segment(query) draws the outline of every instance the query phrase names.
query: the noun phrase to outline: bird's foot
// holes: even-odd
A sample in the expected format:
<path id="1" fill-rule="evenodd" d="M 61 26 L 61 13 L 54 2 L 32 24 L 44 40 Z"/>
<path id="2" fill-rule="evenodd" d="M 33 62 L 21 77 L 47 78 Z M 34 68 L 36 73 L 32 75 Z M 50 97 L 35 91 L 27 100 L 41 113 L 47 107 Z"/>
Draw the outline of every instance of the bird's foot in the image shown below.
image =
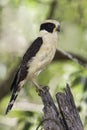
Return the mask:
<path id="1" fill-rule="evenodd" d="M 36 86 L 36 90 L 38 93 L 43 92 L 45 92 L 43 88 L 42 87 L 44 86 L 40 85 L 38 86 Z"/>
<path id="2" fill-rule="evenodd" d="M 43 88 L 42 89 L 43 86 L 38 84 L 35 80 L 33 82 L 36 88 L 36 90 L 39 94 L 42 90 L 42 92 L 45 92 Z"/>

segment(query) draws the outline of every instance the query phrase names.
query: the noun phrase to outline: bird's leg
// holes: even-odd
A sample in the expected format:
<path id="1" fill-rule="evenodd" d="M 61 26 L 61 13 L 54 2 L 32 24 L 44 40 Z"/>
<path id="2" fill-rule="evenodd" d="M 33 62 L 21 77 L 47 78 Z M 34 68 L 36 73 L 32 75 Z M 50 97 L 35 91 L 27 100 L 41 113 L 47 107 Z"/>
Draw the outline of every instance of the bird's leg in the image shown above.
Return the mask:
<path id="1" fill-rule="evenodd" d="M 41 84 L 40 86 L 34 78 L 32 81 L 35 86 L 37 91 L 40 92 L 38 91 L 43 91 L 44 92 L 43 88 L 41 88 Z"/>

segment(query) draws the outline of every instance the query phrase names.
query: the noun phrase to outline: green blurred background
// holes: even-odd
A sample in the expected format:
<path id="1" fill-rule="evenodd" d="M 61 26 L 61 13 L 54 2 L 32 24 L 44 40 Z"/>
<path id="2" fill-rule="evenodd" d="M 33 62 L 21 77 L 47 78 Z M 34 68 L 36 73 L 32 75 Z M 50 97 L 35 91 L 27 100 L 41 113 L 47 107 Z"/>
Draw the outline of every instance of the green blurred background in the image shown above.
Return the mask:
<path id="1" fill-rule="evenodd" d="M 25 51 L 34 39 L 38 36 L 40 23 L 47 19 L 51 18 L 58 20 L 61 24 L 61 33 L 60 31 L 57 47 L 65 51 L 70 52 L 79 56 L 86 60 L 87 60 L 87 0 L 0 0 L 0 130 L 35 130 L 41 120 L 43 114 L 42 111 L 43 106 L 41 100 L 31 82 L 27 83 L 21 91 L 11 112 L 6 116 L 4 114 L 11 94 L 10 91 L 10 85 L 12 81 L 15 72 L 18 66 Z M 73 95 L 85 130 L 87 129 L 87 69 L 76 63 L 70 60 L 59 58 L 61 59 L 54 60 L 48 68 L 38 76 L 38 82 L 41 84 L 50 86 L 50 91 L 55 101 L 55 95 L 58 91 L 62 91 L 66 85 L 66 82 L 70 84 Z"/>

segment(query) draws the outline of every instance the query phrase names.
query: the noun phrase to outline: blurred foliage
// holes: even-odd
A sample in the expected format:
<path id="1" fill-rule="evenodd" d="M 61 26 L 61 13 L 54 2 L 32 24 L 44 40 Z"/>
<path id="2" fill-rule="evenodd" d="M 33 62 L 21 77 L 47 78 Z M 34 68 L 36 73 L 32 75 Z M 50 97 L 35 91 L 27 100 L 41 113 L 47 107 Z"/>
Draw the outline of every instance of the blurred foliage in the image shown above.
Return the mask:
<path id="1" fill-rule="evenodd" d="M 87 55 L 87 0 L 0 0 L 0 86 L 1 88 L 1 83 L 5 81 L 9 76 L 12 71 L 16 68 L 21 60 L 21 58 L 27 48 L 32 41 L 38 36 L 38 32 L 40 23 L 44 21 L 45 19 L 50 18 L 56 19 L 61 22 L 61 32 L 59 35 L 58 47 L 62 49 L 79 55 L 86 59 Z M 39 76 L 37 81 L 41 84 L 50 86 L 50 91 L 55 101 L 55 94 L 59 91 L 63 91 L 64 88 L 67 82 L 70 84 L 73 95 L 83 123 L 85 130 L 87 129 L 87 69 L 78 64 L 74 62 L 65 60 L 61 61 L 58 60 L 58 62 L 54 62 L 43 72 Z M 23 88 L 16 102 L 12 111 L 6 116 L 3 116 L 10 97 L 10 93 L 8 93 L 4 96 L 0 102 L 0 130 L 34 130 L 38 125 L 41 120 L 42 112 L 41 114 L 42 109 L 41 100 L 31 82 L 25 84 L 25 88 Z M 6 87 L 10 87 L 6 81 Z M 0 91 L 0 94 L 3 93 L 4 89 Z"/>

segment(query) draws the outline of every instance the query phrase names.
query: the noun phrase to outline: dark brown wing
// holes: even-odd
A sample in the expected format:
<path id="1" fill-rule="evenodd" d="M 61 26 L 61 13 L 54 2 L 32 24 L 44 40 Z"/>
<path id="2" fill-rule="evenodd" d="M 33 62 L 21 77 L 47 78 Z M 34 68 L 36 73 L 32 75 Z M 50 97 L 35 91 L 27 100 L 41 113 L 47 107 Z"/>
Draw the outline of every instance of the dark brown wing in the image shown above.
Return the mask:
<path id="1" fill-rule="evenodd" d="M 28 62 L 31 61 L 31 60 L 38 52 L 43 42 L 41 37 L 38 37 L 31 45 L 28 49 L 24 55 L 20 66 L 18 70 L 19 71 L 17 71 L 12 84 L 11 87 L 12 92 L 12 96 L 11 97 L 5 113 L 6 114 L 11 110 L 15 101 L 17 97 L 19 92 L 20 92 L 20 87 L 19 83 L 25 79 L 27 75 L 27 73 L 30 73 L 27 71 L 29 67 Z"/>
<path id="2" fill-rule="evenodd" d="M 28 64 L 30 60 L 31 61 L 32 58 L 35 57 L 35 56 L 39 50 L 43 42 L 43 41 L 41 37 L 38 37 L 31 45 L 28 49 L 24 55 L 20 66 L 15 75 L 13 82 L 11 86 L 11 90 L 14 88 L 15 89 L 21 81 L 25 79 L 27 75 L 28 71 L 27 71 L 29 68 Z"/>

